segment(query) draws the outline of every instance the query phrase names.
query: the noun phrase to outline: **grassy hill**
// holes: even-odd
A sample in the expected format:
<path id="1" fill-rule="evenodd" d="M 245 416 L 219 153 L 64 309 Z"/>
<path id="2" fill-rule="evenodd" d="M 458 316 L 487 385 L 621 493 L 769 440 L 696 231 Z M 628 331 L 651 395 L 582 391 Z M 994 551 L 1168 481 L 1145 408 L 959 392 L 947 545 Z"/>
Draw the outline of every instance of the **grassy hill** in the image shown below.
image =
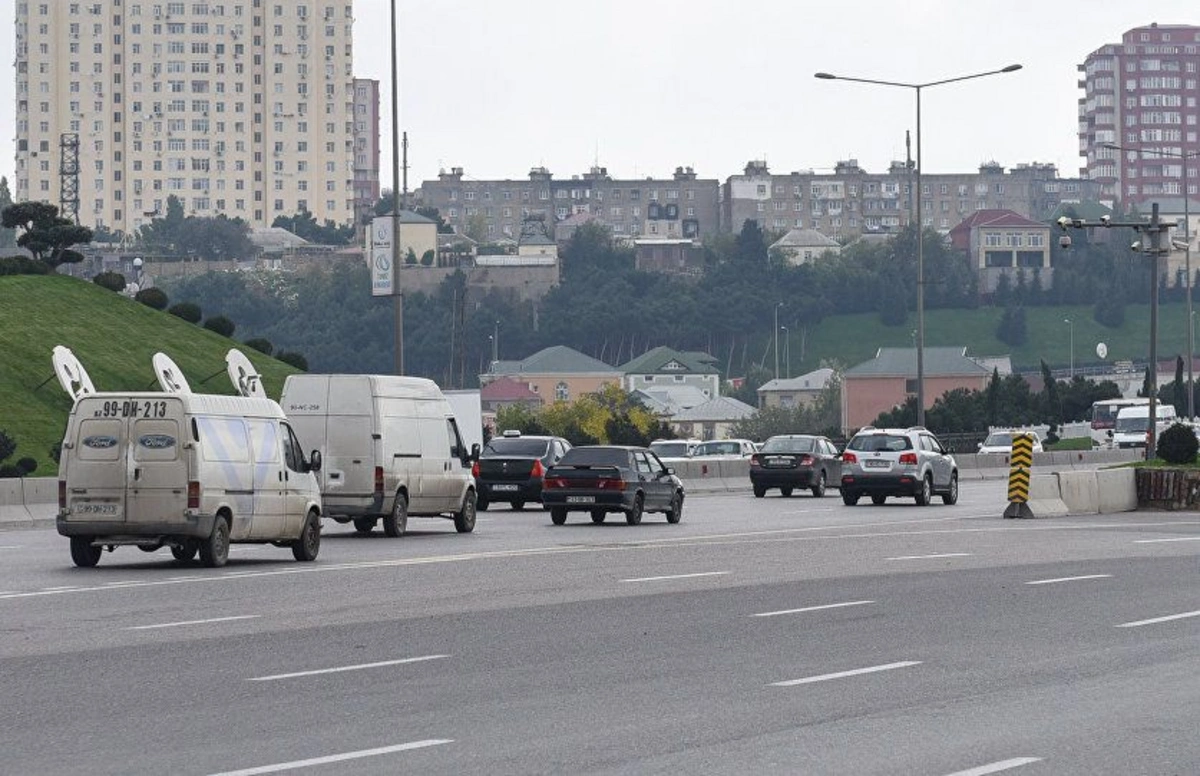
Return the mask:
<path id="1" fill-rule="evenodd" d="M 161 350 L 175 360 L 196 392 L 234 394 L 225 370 L 224 353 L 239 344 L 166 313 L 155 310 L 89 283 L 64 276 L 1 276 L 0 281 L 0 426 L 19 444 L 14 458 L 33 457 L 39 462 L 35 476 L 55 475 L 57 467 L 49 455 L 50 447 L 61 438 L 72 402 L 55 379 L 50 357 L 54 345 L 68 346 L 86 367 L 98 391 L 133 390 L 159 390 L 151 364 L 152 354 Z M 263 376 L 268 395 L 278 398 L 285 377 L 296 371 L 293 367 L 241 346 Z"/>

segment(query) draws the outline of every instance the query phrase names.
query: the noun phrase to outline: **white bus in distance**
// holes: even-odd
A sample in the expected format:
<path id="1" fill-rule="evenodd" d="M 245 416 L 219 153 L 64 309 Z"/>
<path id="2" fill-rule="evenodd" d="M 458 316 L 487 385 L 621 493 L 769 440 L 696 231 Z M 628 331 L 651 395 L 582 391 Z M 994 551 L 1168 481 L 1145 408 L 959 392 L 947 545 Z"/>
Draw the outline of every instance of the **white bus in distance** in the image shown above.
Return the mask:
<path id="1" fill-rule="evenodd" d="M 1136 397 L 1104 400 L 1094 402 L 1091 413 L 1091 443 L 1093 448 L 1109 449 L 1113 447 L 1113 434 L 1119 412 L 1124 408 L 1149 405 L 1149 398 Z"/>

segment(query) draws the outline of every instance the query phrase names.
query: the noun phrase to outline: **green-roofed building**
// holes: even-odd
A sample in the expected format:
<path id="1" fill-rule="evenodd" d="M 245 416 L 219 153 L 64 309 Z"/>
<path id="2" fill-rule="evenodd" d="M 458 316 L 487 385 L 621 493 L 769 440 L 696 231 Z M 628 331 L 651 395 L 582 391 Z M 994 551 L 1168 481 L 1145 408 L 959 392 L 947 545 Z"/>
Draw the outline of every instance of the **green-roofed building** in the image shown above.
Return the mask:
<path id="1" fill-rule="evenodd" d="M 720 377 L 715 358 L 707 353 L 697 352 L 684 352 L 660 345 L 618 367 L 622 375 L 622 387 L 629 392 L 654 388 L 662 389 L 674 386 L 689 386 L 699 389 L 710 399 L 718 397 Z"/>

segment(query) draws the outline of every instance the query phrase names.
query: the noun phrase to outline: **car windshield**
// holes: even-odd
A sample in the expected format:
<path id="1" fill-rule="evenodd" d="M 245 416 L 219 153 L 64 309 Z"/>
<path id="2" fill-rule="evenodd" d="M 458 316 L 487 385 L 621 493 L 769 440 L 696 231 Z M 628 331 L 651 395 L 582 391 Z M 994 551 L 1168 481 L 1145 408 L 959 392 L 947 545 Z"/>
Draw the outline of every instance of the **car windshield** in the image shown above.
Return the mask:
<path id="1" fill-rule="evenodd" d="M 774 437 L 767 440 L 760 452 L 765 453 L 808 453 L 814 450 L 814 440 L 809 437 Z"/>
<path id="2" fill-rule="evenodd" d="M 984 447 L 1011 447 L 1012 443 L 1012 433 L 993 433 L 988 436 L 984 442 Z"/>
<path id="3" fill-rule="evenodd" d="M 895 452 L 912 449 L 912 444 L 907 436 L 894 434 L 879 434 L 874 433 L 855 436 L 848 445 L 848 449 L 860 452 Z"/>
<path id="4" fill-rule="evenodd" d="M 679 441 L 681 442 L 658 442 L 650 444 L 650 449 L 661 457 L 688 457 L 688 446 L 687 442 Z"/>
<path id="5" fill-rule="evenodd" d="M 593 447 L 576 447 L 567 452 L 559 462 L 560 466 L 615 466 L 624 467 L 628 466 L 629 454 L 627 450 L 619 448 Z"/>
<path id="6" fill-rule="evenodd" d="M 492 440 L 486 445 L 481 453 L 482 458 L 507 456 L 522 457 L 535 457 L 539 458 L 547 454 L 548 442 L 544 439 L 516 438 L 497 438 Z"/>
<path id="7" fill-rule="evenodd" d="M 697 446 L 692 456 L 731 455 L 738 455 L 741 451 L 741 447 L 739 443 L 735 442 L 706 442 Z"/>
<path id="8" fill-rule="evenodd" d="M 1119 417 L 1116 422 L 1116 426 L 1115 430 L 1118 432 L 1144 432 L 1148 430 L 1149 426 L 1149 420 L 1148 415 L 1138 415 L 1130 417 Z"/>

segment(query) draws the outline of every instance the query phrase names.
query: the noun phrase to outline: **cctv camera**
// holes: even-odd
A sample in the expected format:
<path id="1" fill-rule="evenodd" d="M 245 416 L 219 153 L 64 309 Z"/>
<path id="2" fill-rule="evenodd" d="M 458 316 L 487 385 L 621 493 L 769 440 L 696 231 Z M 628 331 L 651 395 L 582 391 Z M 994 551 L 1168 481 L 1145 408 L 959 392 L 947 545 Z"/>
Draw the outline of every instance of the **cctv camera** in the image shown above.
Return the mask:
<path id="1" fill-rule="evenodd" d="M 1130 246 L 1131 250 L 1135 252 L 1141 252 L 1142 248 L 1142 244 L 1141 241 L 1135 241 Z"/>
<path id="2" fill-rule="evenodd" d="M 1059 238 L 1059 246 L 1063 249 L 1070 249 L 1072 245 L 1072 238 L 1068 235 L 1064 235 Z"/>
<path id="3" fill-rule="evenodd" d="M 1109 227 L 1111 220 L 1111 215 L 1104 215 L 1099 219 L 1104 227 Z"/>
<path id="4" fill-rule="evenodd" d="M 1067 216 L 1063 216 L 1056 220 L 1058 225 L 1061 229 L 1065 230 L 1071 225 L 1071 221 Z"/>

